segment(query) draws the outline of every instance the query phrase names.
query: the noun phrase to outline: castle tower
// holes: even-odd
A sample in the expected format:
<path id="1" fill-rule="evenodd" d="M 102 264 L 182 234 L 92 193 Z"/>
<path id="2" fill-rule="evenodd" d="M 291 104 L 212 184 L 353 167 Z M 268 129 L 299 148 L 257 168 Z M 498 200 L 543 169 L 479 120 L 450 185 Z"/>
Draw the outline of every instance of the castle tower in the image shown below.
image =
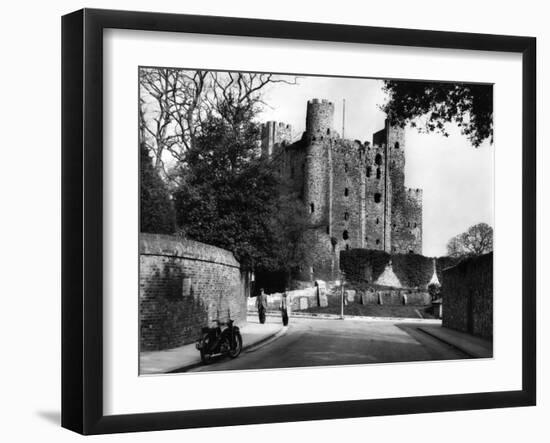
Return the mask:
<path id="1" fill-rule="evenodd" d="M 405 140 L 404 129 L 385 120 L 385 128 L 374 135 L 375 141 L 385 142 L 387 181 L 386 187 L 385 234 L 384 250 L 393 253 L 422 253 L 422 190 L 405 188 Z"/>
<path id="2" fill-rule="evenodd" d="M 331 135 L 333 131 L 334 104 L 327 100 L 313 99 L 307 102 L 306 125 L 306 131 L 305 138 L 307 142 L 304 178 L 304 201 L 310 214 L 310 221 L 315 224 L 329 224 L 330 190 L 331 172 L 332 168 L 331 161 Z"/>
<path id="3" fill-rule="evenodd" d="M 330 136 L 333 131 L 334 109 L 334 103 L 327 100 L 312 99 L 308 101 L 307 105 L 306 122 L 306 133 L 311 136 Z"/>
<path id="4" fill-rule="evenodd" d="M 262 124 L 261 144 L 262 152 L 262 156 L 271 157 L 276 149 L 277 147 L 289 145 L 292 141 L 292 125 L 280 122 L 270 121 Z"/>

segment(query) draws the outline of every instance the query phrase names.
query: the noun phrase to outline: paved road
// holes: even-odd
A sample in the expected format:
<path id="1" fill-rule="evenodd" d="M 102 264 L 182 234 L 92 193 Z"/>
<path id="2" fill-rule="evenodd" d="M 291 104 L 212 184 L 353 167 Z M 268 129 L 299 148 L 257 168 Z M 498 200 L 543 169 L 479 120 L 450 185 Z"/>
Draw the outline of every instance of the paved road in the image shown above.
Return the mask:
<path id="1" fill-rule="evenodd" d="M 209 365 L 192 369 L 192 371 L 212 371 L 296 367 L 414 361 L 458 359 L 468 358 L 467 355 L 418 330 L 418 324 L 386 321 L 369 321 L 305 319 L 292 318 L 286 334 L 259 348 L 245 352 L 235 359 L 223 359 Z"/>

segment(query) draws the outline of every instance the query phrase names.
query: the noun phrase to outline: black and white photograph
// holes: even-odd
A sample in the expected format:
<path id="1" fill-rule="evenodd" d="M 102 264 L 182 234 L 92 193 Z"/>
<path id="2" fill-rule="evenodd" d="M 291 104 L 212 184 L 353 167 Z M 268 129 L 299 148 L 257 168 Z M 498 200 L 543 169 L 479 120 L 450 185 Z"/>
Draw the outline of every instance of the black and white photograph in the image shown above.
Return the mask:
<path id="1" fill-rule="evenodd" d="M 550 266 L 549 154 L 543 141 L 550 116 L 550 29 L 543 2 L 483 2 L 468 0 L 446 6 L 435 0 L 376 2 L 214 0 L 190 2 L 132 0 L 40 1 L 6 2 L 2 32 L 2 248 L 2 441 L 73 443 L 91 435 L 94 442 L 332 443 L 350 439 L 388 443 L 547 442 L 550 389 L 544 378 L 550 367 L 550 322 L 545 319 L 550 283 L 544 270 Z"/>
<path id="2" fill-rule="evenodd" d="M 195 372 L 255 370 L 493 358 L 493 261 L 494 193 L 493 84 L 486 83 L 324 76 L 308 74 L 224 71 L 182 67 L 140 66 L 136 76 L 139 154 L 139 296 L 139 372 L 141 376 Z"/>

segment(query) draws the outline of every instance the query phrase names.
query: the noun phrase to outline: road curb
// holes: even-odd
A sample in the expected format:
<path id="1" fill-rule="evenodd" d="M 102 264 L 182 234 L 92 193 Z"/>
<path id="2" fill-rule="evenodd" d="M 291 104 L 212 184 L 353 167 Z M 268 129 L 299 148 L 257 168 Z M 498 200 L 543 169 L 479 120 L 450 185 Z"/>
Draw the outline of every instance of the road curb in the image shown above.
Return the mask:
<path id="1" fill-rule="evenodd" d="M 253 352 L 274 341 L 286 334 L 288 330 L 288 326 L 283 326 L 280 330 L 273 334 L 264 338 L 264 339 L 257 341 L 259 342 L 249 344 L 247 347 L 243 348 L 243 352 Z"/>
<path id="2" fill-rule="evenodd" d="M 278 338 L 283 335 L 285 335 L 288 329 L 287 327 L 283 327 L 275 332 L 255 342 L 249 344 L 243 347 L 241 353 L 249 352 L 253 352 L 265 345 L 269 342 Z M 166 371 L 164 374 L 170 374 L 177 373 L 186 372 L 197 367 L 204 366 L 199 356 L 199 360 L 182 366 L 178 366 L 177 368 Z"/>
<path id="3" fill-rule="evenodd" d="M 481 356 L 468 350 L 464 347 L 451 342 L 421 327 L 418 327 L 417 329 L 433 338 L 434 338 L 447 345 L 467 355 L 472 358 L 487 358 L 489 357 Z"/>
<path id="4" fill-rule="evenodd" d="M 359 316 L 345 315 L 343 319 L 338 315 L 334 314 L 297 313 L 295 312 L 288 317 L 293 318 L 317 319 L 334 320 L 378 321 L 385 321 L 404 322 L 415 323 L 438 324 L 442 323 L 440 319 L 418 318 L 414 317 L 410 318 L 402 317 L 385 317 L 363 316 Z M 280 314 L 272 313 L 267 312 L 265 316 L 274 317 L 280 317 Z M 249 312 L 248 315 L 258 315 L 253 312 Z"/>

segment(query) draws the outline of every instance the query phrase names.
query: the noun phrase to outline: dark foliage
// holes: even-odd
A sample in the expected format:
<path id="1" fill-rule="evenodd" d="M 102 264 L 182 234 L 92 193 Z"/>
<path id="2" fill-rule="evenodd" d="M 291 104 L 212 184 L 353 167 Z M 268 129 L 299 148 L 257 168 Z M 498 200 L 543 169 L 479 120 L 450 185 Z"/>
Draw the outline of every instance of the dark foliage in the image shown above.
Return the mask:
<path id="1" fill-rule="evenodd" d="M 247 269 L 278 270 L 285 269 L 289 271 L 301 257 L 300 241 L 303 229 L 301 218 L 304 209 L 296 206 L 296 202 L 283 191 L 283 186 L 273 167 L 265 160 L 258 157 L 258 126 L 252 121 L 253 111 L 244 109 L 241 113 L 234 111 L 224 118 L 212 117 L 203 125 L 203 132 L 189 151 L 181 171 L 182 184 L 174 194 L 178 225 L 182 235 L 232 251 L 241 264 Z"/>
<path id="2" fill-rule="evenodd" d="M 383 86 L 389 97 L 386 104 L 382 106 L 382 110 L 386 112 L 390 121 L 402 127 L 408 124 L 421 130 L 431 132 L 436 131 L 448 136 L 446 129 L 446 123 L 453 122 L 459 126 L 463 135 L 469 139 L 473 146 L 477 147 L 485 140 L 493 141 L 493 85 L 479 84 L 409 81 L 388 81 Z M 420 125 L 418 118 L 425 119 Z"/>
<path id="3" fill-rule="evenodd" d="M 149 155 L 146 147 L 142 144 L 140 147 L 140 232 L 164 234 L 173 234 L 175 230 L 175 214 L 170 197 L 169 193 L 164 183 L 153 166 L 152 161 Z"/>
<path id="4" fill-rule="evenodd" d="M 377 250 L 352 249 L 348 251 L 341 251 L 340 256 L 340 267 L 345 273 L 347 280 L 354 281 L 365 282 L 366 270 L 369 267 L 371 271 L 371 277 L 368 283 L 372 284 L 380 276 L 391 259 L 393 271 L 400 281 L 403 287 L 414 288 L 425 288 L 432 276 L 433 272 L 433 258 L 423 256 L 416 254 L 390 254 L 386 252 Z M 441 281 L 443 269 L 453 266 L 459 262 L 459 259 L 448 257 L 436 258 L 436 270 L 438 277 Z"/>

